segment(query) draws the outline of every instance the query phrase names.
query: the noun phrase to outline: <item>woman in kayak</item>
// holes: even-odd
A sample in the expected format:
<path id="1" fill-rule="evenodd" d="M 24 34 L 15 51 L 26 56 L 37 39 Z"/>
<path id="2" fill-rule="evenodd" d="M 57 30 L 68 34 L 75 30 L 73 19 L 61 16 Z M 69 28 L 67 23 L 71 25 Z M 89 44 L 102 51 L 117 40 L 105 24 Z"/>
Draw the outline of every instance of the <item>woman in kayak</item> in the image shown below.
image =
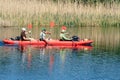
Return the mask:
<path id="1" fill-rule="evenodd" d="M 62 30 L 60 34 L 60 41 L 72 41 L 72 39 L 66 37 L 67 33 L 66 34 L 66 30 Z"/>
<path id="2" fill-rule="evenodd" d="M 30 41 L 35 39 L 32 38 L 27 38 L 26 34 L 27 34 L 26 28 L 22 28 L 22 31 L 20 35 L 20 39 L 23 41 Z"/>

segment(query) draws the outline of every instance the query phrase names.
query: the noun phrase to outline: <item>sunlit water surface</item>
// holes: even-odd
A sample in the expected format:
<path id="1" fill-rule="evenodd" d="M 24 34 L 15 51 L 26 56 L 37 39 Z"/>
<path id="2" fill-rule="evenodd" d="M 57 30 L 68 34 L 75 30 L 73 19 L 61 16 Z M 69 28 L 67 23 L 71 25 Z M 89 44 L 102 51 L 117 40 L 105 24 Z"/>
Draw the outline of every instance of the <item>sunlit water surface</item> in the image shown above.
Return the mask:
<path id="1" fill-rule="evenodd" d="M 75 49 L 63 48 L 54 48 L 50 47 L 42 48 L 38 46 L 26 46 L 22 47 L 14 46 L 9 46 L 3 45 L 1 46 L 0 47 L 0 80 L 120 80 L 120 55 L 113 52 L 105 51 L 99 49 L 95 47 Z"/>

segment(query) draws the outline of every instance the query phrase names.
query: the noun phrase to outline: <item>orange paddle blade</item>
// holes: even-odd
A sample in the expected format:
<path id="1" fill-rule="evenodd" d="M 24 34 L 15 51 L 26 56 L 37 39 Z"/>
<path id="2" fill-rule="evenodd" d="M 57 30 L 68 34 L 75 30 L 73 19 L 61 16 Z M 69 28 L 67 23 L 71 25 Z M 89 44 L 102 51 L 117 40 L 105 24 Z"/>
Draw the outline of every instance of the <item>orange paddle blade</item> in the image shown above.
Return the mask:
<path id="1" fill-rule="evenodd" d="M 55 23 L 54 22 L 50 22 L 50 26 L 51 28 L 55 26 Z"/>
<path id="2" fill-rule="evenodd" d="M 31 29 L 32 28 L 32 24 L 28 24 L 28 29 Z"/>

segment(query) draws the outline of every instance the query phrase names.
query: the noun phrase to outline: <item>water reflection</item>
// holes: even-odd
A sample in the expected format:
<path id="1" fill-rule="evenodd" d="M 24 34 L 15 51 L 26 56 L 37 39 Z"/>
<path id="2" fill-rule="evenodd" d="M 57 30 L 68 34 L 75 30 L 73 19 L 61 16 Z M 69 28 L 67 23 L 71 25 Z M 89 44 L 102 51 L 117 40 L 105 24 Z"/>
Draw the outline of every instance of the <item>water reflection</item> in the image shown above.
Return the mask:
<path id="1" fill-rule="evenodd" d="M 118 75 L 120 74 L 120 68 L 119 70 L 120 64 L 120 54 L 115 54 L 114 51 L 107 50 L 104 46 L 104 50 L 99 47 L 86 46 L 82 46 L 78 48 L 74 48 L 66 47 L 68 48 L 62 47 L 54 47 L 50 46 L 46 47 L 30 46 L 2 46 L 4 47 L 0 47 L 1 51 L 0 56 L 0 76 L 3 75 L 4 77 L 1 78 L 4 80 L 9 80 L 9 79 L 4 76 L 11 77 L 9 78 L 12 80 L 30 80 L 30 78 L 36 80 L 40 80 L 38 79 L 45 80 L 62 80 L 60 79 L 67 80 L 95 80 L 100 79 L 100 80 L 104 79 L 111 80 L 113 79 L 118 80 L 120 79 Z"/>
<path id="2" fill-rule="evenodd" d="M 32 57 L 31 48 L 29 48 L 29 51 L 27 56 L 28 64 L 27 66 L 30 68 L 32 64 L 31 65 L 32 61 Z"/>
<path id="3" fill-rule="evenodd" d="M 27 67 L 30 68 L 32 64 L 31 65 L 32 59 L 31 47 L 26 46 L 22 45 L 18 46 L 18 51 L 20 51 L 21 56 L 21 60 L 24 66 L 26 63 L 26 59 L 27 61 Z"/>
<path id="4" fill-rule="evenodd" d="M 60 49 L 60 56 L 62 63 L 62 65 L 64 65 L 66 56 L 66 53 L 67 49 Z"/>
<path id="5" fill-rule="evenodd" d="M 52 72 L 54 63 L 54 54 L 50 54 L 49 59 L 49 71 Z"/>
<path id="6" fill-rule="evenodd" d="M 39 50 L 39 54 L 40 62 L 43 63 L 44 62 L 46 57 L 45 56 L 45 48 L 41 48 L 37 47 Z"/>
<path id="7" fill-rule="evenodd" d="M 45 61 L 49 61 L 48 66 L 49 64 L 49 71 L 52 72 L 53 70 L 54 64 L 56 60 L 55 61 L 56 57 L 55 59 L 55 54 L 59 53 L 60 58 L 61 62 L 61 67 L 64 67 L 65 62 L 66 58 L 66 54 L 67 55 L 66 53 L 73 53 L 76 54 L 80 52 L 78 51 L 90 51 L 94 48 L 91 46 L 80 46 L 76 48 L 74 47 L 75 48 L 62 46 L 61 47 L 59 46 L 56 47 L 56 46 L 39 47 L 40 46 L 28 46 L 20 45 L 22 46 L 18 46 L 18 52 L 19 50 L 21 55 L 21 59 L 23 66 L 27 65 L 28 68 L 31 68 L 32 67 L 32 63 L 33 61 L 37 56 L 35 58 L 35 54 L 38 54 L 39 53 L 39 59 L 41 64 L 43 64 L 47 62 Z M 37 51 L 38 51 L 40 52 L 36 52 Z M 33 55 L 34 53 L 34 56 Z"/>

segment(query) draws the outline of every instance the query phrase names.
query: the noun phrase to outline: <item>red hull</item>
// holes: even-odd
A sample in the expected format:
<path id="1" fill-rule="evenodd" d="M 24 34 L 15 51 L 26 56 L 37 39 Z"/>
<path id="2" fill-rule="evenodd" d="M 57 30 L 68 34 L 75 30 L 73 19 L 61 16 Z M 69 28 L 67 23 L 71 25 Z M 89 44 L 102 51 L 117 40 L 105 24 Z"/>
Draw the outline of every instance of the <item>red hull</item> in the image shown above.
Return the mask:
<path id="1" fill-rule="evenodd" d="M 46 44 L 44 43 L 46 42 L 37 40 L 31 41 L 17 41 L 9 40 L 6 39 L 2 41 L 6 44 L 15 45 L 43 45 L 44 46 Z"/>
<path id="2" fill-rule="evenodd" d="M 87 45 L 92 45 L 90 44 L 94 41 L 93 40 L 89 40 L 85 41 L 81 40 L 82 41 L 64 41 L 54 40 L 50 40 L 52 41 L 48 41 L 48 45 L 53 46 L 74 46 Z"/>
<path id="3" fill-rule="evenodd" d="M 52 40 L 47 40 L 47 44 L 47 45 L 52 46 L 74 46 L 87 45 L 92 45 L 90 44 L 94 41 L 93 40 L 89 40 L 85 41 L 81 40 L 82 41 L 66 41 Z M 46 45 L 46 43 L 43 41 L 36 40 L 30 41 L 17 41 L 9 40 L 6 39 L 2 41 L 6 44 L 15 45 L 39 45 L 43 46 Z"/>

